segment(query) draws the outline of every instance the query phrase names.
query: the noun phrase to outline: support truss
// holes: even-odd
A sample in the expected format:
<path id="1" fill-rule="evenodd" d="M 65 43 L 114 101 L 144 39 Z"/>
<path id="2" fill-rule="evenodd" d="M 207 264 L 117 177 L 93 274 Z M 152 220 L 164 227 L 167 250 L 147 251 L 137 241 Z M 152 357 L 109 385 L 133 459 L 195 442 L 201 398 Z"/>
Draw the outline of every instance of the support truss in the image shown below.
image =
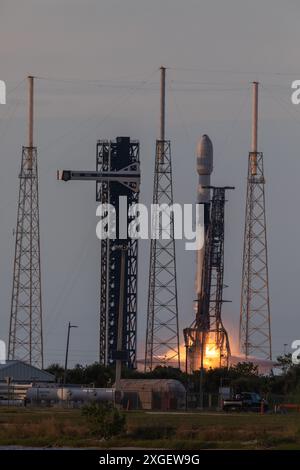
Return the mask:
<path id="1" fill-rule="evenodd" d="M 249 157 L 245 222 L 244 241 L 242 283 L 241 298 L 240 321 L 240 347 L 246 358 L 252 355 L 266 359 L 271 359 L 272 355 L 271 344 L 271 336 L 270 313 L 269 290 L 267 246 L 266 225 L 265 202 L 265 184 L 263 160 L 263 154 L 259 152 L 250 152 Z"/>
<path id="2" fill-rule="evenodd" d="M 15 240 L 15 251 L 10 322 L 8 356 L 9 360 L 20 360 L 40 368 L 43 367 L 42 307 L 41 294 L 40 242 L 39 221 L 38 169 L 37 164 L 37 149 L 33 147 L 23 147 L 21 164 L 17 221 Z"/>
<path id="3" fill-rule="evenodd" d="M 149 284 L 145 360 L 145 370 L 151 370 L 159 365 L 169 365 L 175 367 L 180 367 L 177 286 L 174 229 L 174 215 L 171 211 L 171 218 L 165 220 L 170 220 L 170 224 L 163 222 L 164 218 L 159 216 L 156 211 L 152 220 L 152 232 L 160 236 L 156 238 L 151 237 Z M 153 198 L 153 204 L 160 205 L 165 204 L 161 214 L 166 213 L 173 204 L 172 172 L 170 142 L 159 139 L 156 143 L 156 153 Z"/>

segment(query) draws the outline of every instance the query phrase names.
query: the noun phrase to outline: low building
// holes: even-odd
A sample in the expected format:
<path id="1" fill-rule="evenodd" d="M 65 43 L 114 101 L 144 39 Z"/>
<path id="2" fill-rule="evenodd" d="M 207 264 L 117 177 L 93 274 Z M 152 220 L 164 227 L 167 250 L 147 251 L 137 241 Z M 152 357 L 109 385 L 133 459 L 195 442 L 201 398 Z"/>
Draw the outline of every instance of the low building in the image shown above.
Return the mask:
<path id="1" fill-rule="evenodd" d="M 20 401 L 23 402 L 25 398 L 28 388 L 35 384 L 40 386 L 44 384 L 52 383 L 54 386 L 55 376 L 49 373 L 21 361 L 15 360 L 10 360 L 5 363 L 0 365 L 0 404 L 4 405 L 8 402 L 11 404 L 16 404 Z"/>
<path id="2" fill-rule="evenodd" d="M 0 364 L 0 383 L 7 383 L 8 381 L 11 383 L 19 383 L 26 384 L 39 382 L 39 383 L 43 382 L 44 383 L 55 382 L 55 376 L 49 373 L 31 365 L 17 360 L 7 360 L 5 364 Z"/>
<path id="3" fill-rule="evenodd" d="M 186 393 L 185 388 L 182 383 L 177 380 L 171 379 L 122 379 L 120 384 L 122 393 L 122 401 L 124 408 L 129 409 L 160 410 L 165 411 L 183 409 L 185 406 Z"/>

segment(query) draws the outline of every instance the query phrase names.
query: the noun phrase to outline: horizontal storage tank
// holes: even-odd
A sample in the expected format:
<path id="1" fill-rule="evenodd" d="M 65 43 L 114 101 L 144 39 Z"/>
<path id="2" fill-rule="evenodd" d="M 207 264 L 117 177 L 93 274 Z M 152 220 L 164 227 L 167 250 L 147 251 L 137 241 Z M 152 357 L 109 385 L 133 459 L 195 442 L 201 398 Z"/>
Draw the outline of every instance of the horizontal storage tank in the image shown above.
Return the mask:
<path id="1" fill-rule="evenodd" d="M 22 406 L 24 405 L 24 401 L 23 400 L 13 399 L 5 400 L 1 399 L 0 402 L 0 406 Z"/>
<path id="2" fill-rule="evenodd" d="M 62 387 L 56 388 L 52 387 L 46 388 L 37 387 L 33 387 L 27 390 L 26 398 L 30 401 L 47 401 L 45 402 L 58 401 L 88 402 L 97 401 L 114 401 L 115 390 L 111 388 L 91 388 L 69 387 Z"/>
<path id="3" fill-rule="evenodd" d="M 64 401 L 80 401 L 84 402 L 99 401 L 114 401 L 115 390 L 111 388 L 84 388 L 62 387 L 64 388 L 59 388 L 57 393 L 59 400 Z"/>
<path id="4" fill-rule="evenodd" d="M 50 387 L 45 388 L 43 387 L 33 387 L 28 389 L 26 394 L 26 398 L 31 401 L 57 401 L 58 399 L 58 388 Z"/>

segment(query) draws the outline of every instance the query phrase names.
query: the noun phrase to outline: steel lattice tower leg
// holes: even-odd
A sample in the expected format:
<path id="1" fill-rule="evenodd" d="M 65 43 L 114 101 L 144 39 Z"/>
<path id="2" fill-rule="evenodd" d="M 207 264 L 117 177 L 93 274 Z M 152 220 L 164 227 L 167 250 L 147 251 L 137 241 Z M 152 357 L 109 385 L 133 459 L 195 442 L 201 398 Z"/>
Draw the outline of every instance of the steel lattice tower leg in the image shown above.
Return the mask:
<path id="1" fill-rule="evenodd" d="M 267 359 L 272 359 L 269 290 L 266 225 L 265 200 L 265 184 L 263 158 L 263 154 L 257 151 L 257 132 L 258 82 L 253 82 L 253 115 L 252 138 L 252 150 L 249 154 L 245 222 L 243 258 L 242 286 L 241 295 L 240 324 L 240 348 L 247 358 L 252 355 Z"/>
<path id="2" fill-rule="evenodd" d="M 42 306 L 41 297 L 40 239 L 39 224 L 38 168 L 37 163 L 37 149 L 33 147 L 23 147 L 21 164 L 17 221 L 13 281 L 9 337 L 8 358 L 20 360 L 40 368 L 43 368 Z"/>
<path id="3" fill-rule="evenodd" d="M 168 365 L 180 368 L 178 313 L 176 265 L 174 229 L 174 220 L 171 212 L 170 238 L 164 240 L 162 236 L 166 228 L 160 224 L 159 217 L 155 217 L 152 222 L 155 233 L 160 227 L 160 234 L 158 239 L 151 238 L 149 284 L 145 361 L 145 370 L 150 370 L 159 365 Z M 165 204 L 169 206 L 173 204 L 172 172 L 170 142 L 159 140 L 156 144 L 156 154 L 153 199 L 153 204 Z"/>

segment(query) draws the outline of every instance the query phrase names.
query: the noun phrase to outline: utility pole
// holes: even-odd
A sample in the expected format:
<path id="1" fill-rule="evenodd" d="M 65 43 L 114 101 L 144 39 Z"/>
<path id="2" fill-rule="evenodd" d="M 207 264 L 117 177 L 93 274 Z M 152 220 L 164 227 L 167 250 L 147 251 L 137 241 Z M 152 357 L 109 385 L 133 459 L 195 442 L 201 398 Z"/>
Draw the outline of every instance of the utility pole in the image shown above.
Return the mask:
<path id="1" fill-rule="evenodd" d="M 29 93 L 28 124 L 28 146 L 22 148 L 22 157 L 19 178 L 19 193 L 16 232 L 14 263 L 9 335 L 8 358 L 12 360 L 20 360 L 43 369 L 43 342 L 42 319 L 41 275 L 40 254 L 39 200 L 38 181 L 37 149 L 34 145 L 33 139 L 34 119 L 34 77 L 28 76 Z"/>
<path id="2" fill-rule="evenodd" d="M 70 332 L 71 328 L 77 328 L 79 327 L 75 325 L 71 325 L 70 321 L 68 324 L 67 339 L 66 350 L 65 361 L 64 374 L 63 383 L 65 386 L 66 382 L 67 376 L 68 356 L 69 350 Z"/>
<path id="3" fill-rule="evenodd" d="M 168 365 L 180 368 L 178 312 L 177 285 L 174 227 L 174 215 L 170 213 L 170 227 L 163 227 L 159 215 L 154 214 L 152 222 L 152 231 L 159 234 L 157 238 L 151 238 L 147 317 L 146 345 L 145 354 L 145 371 L 150 371 L 158 365 Z M 164 204 L 168 207 L 173 206 L 173 189 L 171 155 L 171 142 L 165 139 L 165 85 L 166 71 L 165 67 L 161 67 L 160 120 L 160 139 L 156 141 L 155 171 L 154 176 L 153 202 L 156 206 Z M 167 233 L 167 238 L 162 236 Z"/>
<path id="4" fill-rule="evenodd" d="M 240 317 L 240 349 L 245 355 L 246 360 L 252 355 L 266 359 L 272 359 L 269 287 L 267 245 L 265 199 L 265 183 L 263 157 L 263 153 L 258 152 L 257 141 L 258 117 L 258 82 L 253 82 L 252 125 L 251 153 L 249 153 L 245 221 L 242 282 Z"/>

